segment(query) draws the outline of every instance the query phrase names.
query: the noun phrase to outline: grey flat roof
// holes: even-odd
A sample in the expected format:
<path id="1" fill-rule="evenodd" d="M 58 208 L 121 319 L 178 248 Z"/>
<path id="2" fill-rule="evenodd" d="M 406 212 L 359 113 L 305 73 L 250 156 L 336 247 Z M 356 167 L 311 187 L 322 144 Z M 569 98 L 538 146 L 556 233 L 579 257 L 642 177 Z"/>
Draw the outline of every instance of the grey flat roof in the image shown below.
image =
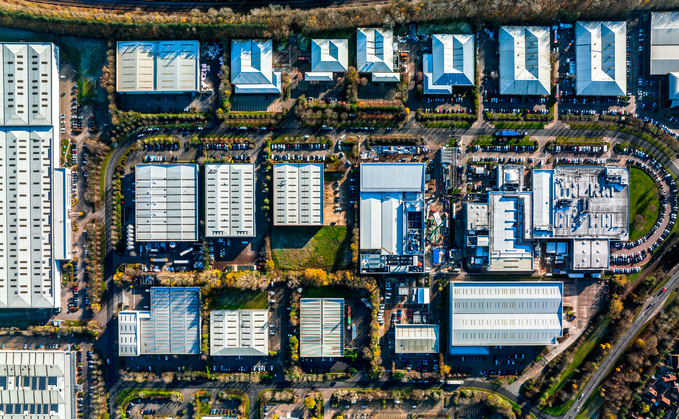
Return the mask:
<path id="1" fill-rule="evenodd" d="M 650 75 L 661 75 L 679 71 L 679 12 L 651 12 L 650 55 Z"/>
<path id="2" fill-rule="evenodd" d="M 424 353 L 439 353 L 439 325 L 420 325 L 398 324 L 395 327 L 395 353 L 401 354 Z"/>
<path id="3" fill-rule="evenodd" d="M 344 357 L 344 300 L 340 298 L 302 298 L 300 304 L 300 357 Z"/>
<path id="4" fill-rule="evenodd" d="M 563 284 L 559 282 L 450 282 L 450 338 L 451 346 L 519 345 L 555 345 L 558 337 L 562 336 L 562 314 Z"/>
<path id="5" fill-rule="evenodd" d="M 144 242 L 156 241 L 160 242 L 181 241 L 194 241 L 198 239 L 197 226 L 198 219 L 197 188 L 197 166 L 192 164 L 147 164 L 136 166 L 135 172 L 136 190 L 136 221 L 135 225 L 137 241 Z"/>
<path id="6" fill-rule="evenodd" d="M 254 164 L 205 164 L 205 237 L 255 237 L 255 231 L 254 174 Z"/>
<path id="7" fill-rule="evenodd" d="M 425 165 L 420 163 L 363 163 L 360 167 L 360 184 L 361 192 L 423 192 L 425 183 L 424 178 Z"/>
<path id="8" fill-rule="evenodd" d="M 274 225 L 323 225 L 323 164 L 276 164 L 273 171 L 274 179 Z"/>
<path id="9" fill-rule="evenodd" d="M 210 356 L 269 356 L 268 338 L 269 332 L 268 310 L 212 310 L 210 314 Z"/>
<path id="10" fill-rule="evenodd" d="M 200 308 L 200 288 L 194 287 L 185 288 L 151 287 L 151 303 L 150 318 L 141 320 L 141 327 L 140 340 L 141 354 L 161 355 L 170 354 L 200 354 L 201 331 Z"/>
<path id="11" fill-rule="evenodd" d="M 609 240 L 605 239 L 603 240 L 599 239 L 589 240 L 573 239 L 573 257 L 572 264 L 574 270 L 594 270 L 598 271 L 609 268 L 609 251 L 610 247 Z"/>

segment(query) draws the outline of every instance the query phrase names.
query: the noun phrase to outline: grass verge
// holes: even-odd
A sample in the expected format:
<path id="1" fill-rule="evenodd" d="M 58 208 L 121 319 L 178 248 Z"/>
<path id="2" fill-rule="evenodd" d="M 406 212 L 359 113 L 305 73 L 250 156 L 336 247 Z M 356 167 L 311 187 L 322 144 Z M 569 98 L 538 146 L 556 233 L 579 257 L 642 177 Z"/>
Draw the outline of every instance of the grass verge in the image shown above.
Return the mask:
<path id="1" fill-rule="evenodd" d="M 476 392 L 480 392 L 488 394 L 492 394 L 497 397 L 507 402 L 511 405 L 513 409 L 518 409 L 520 412 L 522 409 L 522 407 L 516 403 L 498 393 L 489 390 L 472 387 L 461 387 L 455 391 L 470 390 Z M 534 414 L 528 412 L 527 418 L 533 419 L 537 419 Z"/>
<path id="2" fill-rule="evenodd" d="M 215 297 L 213 305 L 213 309 L 227 310 L 244 309 L 268 309 L 268 295 L 267 291 L 261 292 L 246 291 L 233 289 L 227 289 Z"/>
<path id="3" fill-rule="evenodd" d="M 347 255 L 349 246 L 346 226 L 324 226 L 300 228 L 302 227 L 286 228 L 282 227 L 274 228 L 272 238 L 273 261 L 279 268 L 287 270 L 300 270 L 308 268 L 341 268 L 349 264 Z"/>
<path id="4" fill-rule="evenodd" d="M 636 167 L 630 167 L 630 185 L 633 185 L 629 192 L 629 221 L 630 241 L 636 240 L 643 236 L 650 230 L 657 220 L 660 208 L 659 190 L 653 179 L 644 171 Z"/>
<path id="5" fill-rule="evenodd" d="M 106 204 L 105 197 L 105 192 L 106 172 L 106 168 L 114 150 L 115 149 L 111 149 L 106 155 L 101 163 L 99 167 L 99 188 L 100 198 L 103 206 Z"/>

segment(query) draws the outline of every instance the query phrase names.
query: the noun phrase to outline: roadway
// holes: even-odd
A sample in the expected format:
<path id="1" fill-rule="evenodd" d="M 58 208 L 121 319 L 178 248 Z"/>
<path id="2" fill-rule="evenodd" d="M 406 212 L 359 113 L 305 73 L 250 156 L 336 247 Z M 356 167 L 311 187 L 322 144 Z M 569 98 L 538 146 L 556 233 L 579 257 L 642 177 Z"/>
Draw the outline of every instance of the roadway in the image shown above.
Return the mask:
<path id="1" fill-rule="evenodd" d="M 175 383 L 167 384 L 159 380 L 140 384 L 133 382 L 122 382 L 115 368 L 109 368 L 110 406 L 115 406 L 115 398 L 122 388 L 155 387 L 184 389 L 201 388 L 235 388 L 246 392 L 250 398 L 250 417 L 256 419 L 256 397 L 262 390 L 274 388 L 292 388 L 307 389 L 312 385 L 318 388 L 364 388 L 385 389 L 403 387 L 420 387 L 424 385 L 411 383 L 405 384 L 385 380 L 368 380 L 361 374 L 350 380 L 333 384 L 325 382 L 303 383 L 285 383 L 282 371 L 278 373 L 273 382 L 256 384 L 207 382 Z M 105 324 L 105 332 L 96 346 L 105 350 L 110 358 L 116 353 L 117 327 L 114 317 L 118 304 L 122 302 L 122 293 L 112 284 L 112 275 L 116 266 L 123 260 L 114 253 L 111 237 L 112 215 L 112 182 L 116 165 L 127 149 L 137 141 L 136 135 L 131 135 L 116 147 L 105 170 L 106 180 L 106 283 L 109 291 L 106 303 L 102 309 L 108 319 L 99 320 Z M 619 356 L 645 323 L 659 312 L 664 302 L 679 283 L 679 271 L 674 273 L 667 285 L 667 292 L 652 297 L 643 308 L 642 312 L 604 360 L 584 389 L 583 394 L 563 418 L 568 419 L 574 418 L 584 402 L 589 398 Z M 666 156 L 652 144 L 632 135 L 616 131 L 572 130 L 557 121 L 550 129 L 527 130 L 528 134 L 538 140 L 543 147 L 547 137 L 563 136 L 604 137 L 628 141 L 647 150 L 669 170 L 675 177 L 679 176 L 677 161 Z M 477 123 L 478 127 L 467 129 L 424 129 L 412 120 L 399 130 L 372 130 L 368 134 L 405 134 L 422 135 L 432 144 L 444 144 L 453 136 L 492 135 L 495 129 L 484 122 Z M 498 386 L 479 379 L 467 379 L 465 385 L 494 391 L 512 400 L 541 419 L 556 419 L 533 406 L 530 402 Z M 234 131 L 223 128 L 216 119 L 202 131 L 202 135 L 216 135 Z M 318 133 L 337 137 L 344 135 L 355 135 L 364 136 L 368 133 L 351 130 L 318 131 Z M 275 134 L 310 134 L 309 128 L 293 127 L 288 126 Z M 270 133 L 247 131 L 257 140 L 257 151 L 261 148 Z"/>

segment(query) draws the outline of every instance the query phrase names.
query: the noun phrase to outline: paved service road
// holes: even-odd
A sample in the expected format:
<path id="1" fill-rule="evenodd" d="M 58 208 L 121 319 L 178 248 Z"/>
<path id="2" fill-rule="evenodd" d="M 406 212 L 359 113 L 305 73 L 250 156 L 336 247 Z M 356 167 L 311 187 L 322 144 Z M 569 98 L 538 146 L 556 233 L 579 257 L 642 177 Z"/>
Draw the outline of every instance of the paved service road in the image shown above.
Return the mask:
<path id="1" fill-rule="evenodd" d="M 679 284 L 679 270 L 675 268 L 670 279 L 665 285 L 666 291 L 657 292 L 648 300 L 631 326 L 619 340 L 600 365 L 583 390 L 580 397 L 564 417 L 566 419 L 572 419 L 576 417 L 578 412 L 584 404 L 594 392 L 600 383 L 632 340 L 639 332 L 645 324 L 661 311 L 666 301 Z"/>

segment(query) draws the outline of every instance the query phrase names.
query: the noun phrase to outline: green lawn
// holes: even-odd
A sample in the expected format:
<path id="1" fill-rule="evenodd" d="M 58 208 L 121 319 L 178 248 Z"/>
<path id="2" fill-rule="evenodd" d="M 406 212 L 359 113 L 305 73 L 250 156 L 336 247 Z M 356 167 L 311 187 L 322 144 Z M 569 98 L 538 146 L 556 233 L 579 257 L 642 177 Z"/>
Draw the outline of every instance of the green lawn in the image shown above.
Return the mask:
<path id="1" fill-rule="evenodd" d="M 581 345 L 573 356 L 573 360 L 563 372 L 559 378 L 545 393 L 545 397 L 549 397 L 564 386 L 565 382 L 571 377 L 575 369 L 579 367 L 584 362 L 587 357 L 596 347 L 607 331 L 611 318 L 606 316 L 598 325 L 594 331 L 586 341 Z M 552 415 L 559 416 L 565 413 L 572 404 L 573 400 L 563 405 L 541 409 Z"/>
<path id="2" fill-rule="evenodd" d="M 344 287 L 315 287 L 313 288 L 308 288 L 304 291 L 303 296 L 305 298 L 355 298 L 357 295 L 357 290 Z"/>
<path id="3" fill-rule="evenodd" d="M 237 290 L 235 289 L 227 289 L 214 297 L 213 304 L 213 309 L 229 310 L 242 309 L 268 309 L 268 294 L 266 291 L 262 292 Z"/>
<path id="4" fill-rule="evenodd" d="M 482 389 L 474 387 L 461 387 L 455 391 L 467 390 L 471 390 L 475 392 L 480 392 L 494 395 L 507 402 L 512 406 L 512 408 L 520 411 L 523 409 L 518 404 L 511 400 L 498 393 L 494 392 L 490 390 Z M 532 419 L 536 419 L 535 415 L 531 413 L 528 413 L 527 418 Z"/>
<path id="5" fill-rule="evenodd" d="M 323 268 L 328 269 L 345 267 L 349 260 L 348 253 L 349 245 L 346 226 L 324 226 L 322 227 L 282 227 L 274 228 L 272 236 L 272 243 L 273 259 L 277 267 L 286 270 L 301 270 L 307 268 Z"/>
<path id="6" fill-rule="evenodd" d="M 653 179 L 644 171 L 633 166 L 630 171 L 629 206 L 629 221 L 630 241 L 637 240 L 650 230 L 657 220 L 660 208 L 659 190 Z"/>
<path id="7" fill-rule="evenodd" d="M 493 122 L 495 129 L 544 129 L 544 123 L 540 122 Z"/>

